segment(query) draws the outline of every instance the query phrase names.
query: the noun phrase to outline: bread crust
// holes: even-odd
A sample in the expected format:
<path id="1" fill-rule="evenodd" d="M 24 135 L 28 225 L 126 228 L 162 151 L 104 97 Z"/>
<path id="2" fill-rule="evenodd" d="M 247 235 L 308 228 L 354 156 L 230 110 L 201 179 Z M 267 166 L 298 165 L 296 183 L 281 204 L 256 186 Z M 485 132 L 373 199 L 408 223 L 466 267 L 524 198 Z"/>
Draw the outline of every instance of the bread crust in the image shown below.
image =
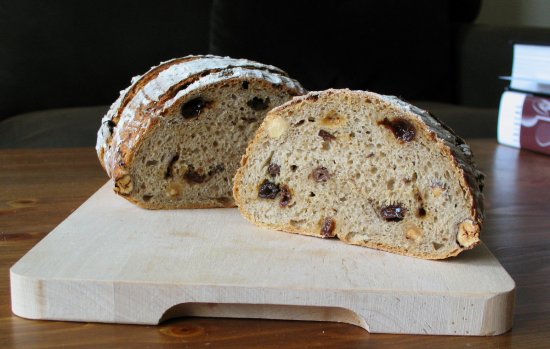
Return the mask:
<path id="1" fill-rule="evenodd" d="M 117 182 L 127 176 L 130 168 L 134 165 L 134 157 L 139 151 L 144 141 L 171 109 L 186 100 L 186 96 L 206 90 L 219 88 L 233 84 L 241 84 L 244 79 L 254 82 L 267 88 L 278 88 L 293 96 L 305 92 L 298 82 L 287 77 L 285 72 L 276 67 L 242 59 L 236 59 L 208 55 L 206 56 L 189 56 L 168 61 L 154 67 L 143 75 L 134 78 L 131 85 L 123 91 L 102 120 L 102 126 L 98 132 L 98 139 L 96 148 L 100 162 L 115 184 L 115 192 L 139 206 L 150 209 L 173 208 L 157 204 L 141 202 L 117 189 Z M 212 200 L 213 201 L 185 206 L 179 205 L 178 208 L 235 207 Z"/>
<path id="2" fill-rule="evenodd" d="M 234 180 L 233 195 L 242 215 L 251 222 L 261 227 L 312 236 L 322 237 L 318 231 L 303 229 L 287 224 L 282 226 L 261 222 L 243 207 L 240 191 L 246 165 L 251 154 L 258 145 L 266 136 L 266 126 L 272 118 L 285 117 L 284 111 L 292 110 L 297 111 L 311 103 L 316 103 L 318 99 L 329 95 L 338 94 L 342 96 L 357 96 L 368 100 L 373 103 L 379 103 L 385 108 L 396 109 L 407 114 L 417 121 L 415 125 L 423 128 L 432 138 L 435 144 L 452 162 L 459 179 L 461 187 L 468 197 L 473 229 L 470 236 L 473 241 L 467 246 L 461 246 L 445 254 L 437 253 L 411 253 L 407 249 L 390 245 L 370 242 L 354 243 L 337 234 L 338 238 L 348 243 L 426 259 L 441 259 L 456 256 L 461 252 L 472 248 L 480 243 L 479 235 L 484 219 L 482 191 L 483 187 L 484 175 L 476 168 L 470 147 L 453 131 L 428 112 L 403 101 L 393 96 L 384 96 L 366 91 L 352 91 L 348 89 L 331 89 L 324 91 L 312 91 L 305 95 L 299 96 L 271 110 L 249 144 L 246 151 L 241 160 L 241 167 L 237 170 Z"/>

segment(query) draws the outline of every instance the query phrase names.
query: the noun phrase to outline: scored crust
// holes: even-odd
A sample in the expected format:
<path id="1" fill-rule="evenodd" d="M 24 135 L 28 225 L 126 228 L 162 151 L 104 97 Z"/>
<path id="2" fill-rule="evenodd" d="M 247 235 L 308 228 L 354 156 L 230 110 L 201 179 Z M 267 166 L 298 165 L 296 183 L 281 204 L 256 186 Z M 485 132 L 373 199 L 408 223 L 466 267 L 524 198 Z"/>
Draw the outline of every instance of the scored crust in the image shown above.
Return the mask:
<path id="1" fill-rule="evenodd" d="M 473 248 L 479 243 L 479 234 L 483 220 L 483 174 L 476 169 L 469 146 L 451 130 L 427 112 L 391 96 L 385 96 L 363 91 L 351 91 L 346 89 L 314 92 L 298 97 L 270 111 L 249 145 L 234 179 L 233 194 L 243 216 L 259 226 L 300 234 L 325 237 L 336 236 L 345 242 L 427 259 L 440 259 L 458 255 L 461 251 Z M 273 182 L 280 180 L 281 189 L 284 181 L 291 188 L 284 188 L 288 193 L 290 205 L 277 207 L 275 200 L 271 208 L 266 199 L 258 198 L 261 181 L 271 181 L 272 176 L 256 173 L 260 168 L 265 170 L 266 164 L 258 165 L 258 161 L 271 162 L 271 157 L 277 157 L 278 153 L 269 147 L 271 143 L 277 143 L 276 149 L 284 151 L 283 145 L 287 141 L 291 143 L 293 149 L 301 148 L 292 129 L 310 124 L 306 121 L 304 125 L 302 120 L 308 115 L 317 116 L 311 125 L 317 125 L 324 114 L 330 114 L 335 104 L 340 106 L 338 113 L 344 114 L 354 108 L 361 110 L 361 105 L 372 105 L 374 109 L 392 118 L 405 118 L 417 128 L 417 133 L 431 148 L 430 152 L 446 159 L 448 169 L 452 169 L 456 192 L 452 198 L 463 205 L 462 210 L 457 209 L 462 221 L 448 228 L 455 231 L 456 240 L 446 242 L 442 241 L 432 242 L 435 250 L 417 249 L 409 240 L 414 240 L 418 231 L 424 236 L 429 225 L 420 218 L 411 223 L 406 219 L 397 223 L 381 221 L 380 225 L 394 226 L 411 224 L 411 236 L 403 244 L 399 239 L 379 241 L 374 238 L 364 239 L 372 232 L 372 228 L 365 228 L 370 233 L 344 231 L 339 222 L 331 223 L 334 233 L 323 234 L 323 222 L 309 210 L 303 209 L 305 219 L 298 218 L 292 210 L 300 208 L 299 200 L 308 200 L 308 206 L 320 212 L 327 209 L 300 193 L 313 187 L 302 174 L 291 173 L 283 175 L 282 168 L 290 165 L 288 157 L 278 157 L 280 176 L 275 175 Z M 366 163 L 370 161 L 370 154 L 355 154 L 351 161 Z M 344 143 L 354 141 L 335 131 L 339 142 Z M 308 157 L 309 161 L 326 161 L 326 156 Z M 306 148 L 310 155 L 324 150 Z M 420 197 L 430 197 L 418 187 Z M 305 138 L 308 131 L 302 128 L 300 137 Z M 340 207 L 332 206 L 341 211 L 346 209 L 344 202 Z M 450 194 L 450 188 L 446 188 L 445 196 Z M 346 177 L 346 181 L 353 182 L 353 178 Z M 428 212 L 428 217 L 432 220 L 432 212 Z M 347 197 L 348 202 L 357 198 Z M 308 164 L 295 163 L 302 167 Z M 320 192 L 314 191 L 318 198 Z M 444 238 L 450 240 L 448 233 Z M 281 199 L 284 194 L 277 194 Z"/>
<path id="2" fill-rule="evenodd" d="M 173 199 L 164 202 L 143 200 L 135 195 L 139 190 L 134 187 L 135 176 L 131 173 L 136 166 L 136 154 L 146 151 L 141 149 L 155 133 L 159 127 L 164 127 L 169 120 L 175 124 L 178 120 L 177 116 L 181 114 L 180 108 L 187 102 L 194 98 L 199 98 L 202 93 L 219 93 L 221 97 L 227 89 L 245 83 L 253 88 L 262 90 L 277 105 L 295 96 L 305 92 L 298 82 L 287 77 L 286 73 L 276 67 L 242 59 L 237 59 L 207 55 L 209 56 L 190 56 L 169 61 L 153 68 L 145 74 L 134 78 L 131 86 L 121 92 L 120 96 L 102 120 L 102 125 L 98 133 L 96 149 L 101 163 L 109 176 L 114 180 L 114 191 L 142 207 L 157 209 L 162 208 L 191 208 L 230 207 L 234 206 L 232 198 L 220 201 L 211 199 L 188 202 L 180 198 L 176 204 Z M 242 132 L 229 126 L 226 133 Z M 232 97 L 237 98 L 241 97 L 237 91 Z M 204 139 L 213 135 L 203 134 Z"/>
<path id="3" fill-rule="evenodd" d="M 113 104 L 102 120 L 97 140 L 96 148 L 101 164 L 110 176 L 111 170 L 117 165 L 112 162 L 108 165 L 105 160 L 114 159 L 117 155 L 111 153 L 118 151 L 117 146 L 127 140 L 132 141 L 130 136 L 122 137 L 122 133 L 117 130 L 124 129 L 125 123 L 131 123 L 128 127 L 134 129 L 147 128 L 147 121 L 159 115 L 150 112 L 163 104 L 167 100 L 163 97 L 167 92 L 174 91 L 174 87 L 180 88 L 177 98 L 188 90 L 200 87 L 204 77 L 213 72 L 218 72 L 237 67 L 261 70 L 271 72 L 273 76 L 280 76 L 280 81 L 274 81 L 275 84 L 283 84 L 289 88 L 299 91 L 296 95 L 304 92 L 298 82 L 287 77 L 285 72 L 276 67 L 244 59 L 235 59 L 228 57 L 222 57 L 210 55 L 192 55 L 167 61 L 152 68 L 141 76 L 135 76 L 132 80 L 132 84 L 126 89 L 121 91 L 119 97 Z M 182 82 L 192 77 L 197 77 L 192 86 L 182 86 Z"/>

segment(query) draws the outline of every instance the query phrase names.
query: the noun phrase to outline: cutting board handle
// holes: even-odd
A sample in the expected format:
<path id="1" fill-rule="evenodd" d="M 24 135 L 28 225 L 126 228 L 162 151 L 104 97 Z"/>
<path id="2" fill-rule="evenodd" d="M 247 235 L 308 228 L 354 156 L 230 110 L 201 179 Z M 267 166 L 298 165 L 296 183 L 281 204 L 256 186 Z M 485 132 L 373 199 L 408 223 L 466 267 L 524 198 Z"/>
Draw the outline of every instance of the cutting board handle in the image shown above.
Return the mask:
<path id="1" fill-rule="evenodd" d="M 285 320 L 320 321 L 339 322 L 355 325 L 369 331 L 368 325 L 363 318 L 356 313 L 350 310 L 338 307 L 305 306 L 291 305 L 259 304 L 212 303 L 182 303 L 170 307 L 162 316 L 158 322 L 161 323 L 170 319 L 189 316 L 198 317 L 215 317 L 238 318 L 259 318 Z"/>

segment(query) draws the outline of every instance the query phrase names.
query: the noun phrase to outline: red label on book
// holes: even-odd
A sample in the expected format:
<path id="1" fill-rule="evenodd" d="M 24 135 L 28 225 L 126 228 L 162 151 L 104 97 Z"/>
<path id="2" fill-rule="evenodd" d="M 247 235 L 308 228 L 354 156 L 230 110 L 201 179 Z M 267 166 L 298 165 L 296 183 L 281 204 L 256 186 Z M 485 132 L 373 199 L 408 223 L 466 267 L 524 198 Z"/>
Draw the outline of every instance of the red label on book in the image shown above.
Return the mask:
<path id="1" fill-rule="evenodd" d="M 526 96 L 523 106 L 522 115 L 520 135 L 520 147 L 547 154 L 550 154 L 550 98 L 546 98 L 535 96 Z"/>

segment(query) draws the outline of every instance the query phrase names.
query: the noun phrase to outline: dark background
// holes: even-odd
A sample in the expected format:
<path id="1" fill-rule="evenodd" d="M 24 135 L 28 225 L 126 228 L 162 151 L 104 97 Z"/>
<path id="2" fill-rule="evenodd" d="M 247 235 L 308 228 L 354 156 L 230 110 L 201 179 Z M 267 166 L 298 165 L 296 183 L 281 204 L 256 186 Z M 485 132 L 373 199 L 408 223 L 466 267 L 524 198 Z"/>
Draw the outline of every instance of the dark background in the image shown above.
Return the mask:
<path id="1" fill-rule="evenodd" d="M 134 1 L 99 0 L 93 1 L 80 1 L 58 0 L 53 1 L 1 0 L 0 11 L 0 117 L 7 117 L 24 112 L 52 108 L 111 104 L 118 96 L 118 92 L 129 85 L 131 77 L 143 73 L 163 60 L 193 53 L 206 53 L 208 49 L 209 22 L 211 1 L 196 0 Z"/>
<path id="2" fill-rule="evenodd" d="M 354 0 L 324 1 L 302 0 L 288 1 L 216 0 L 114 1 L 98 0 L 93 2 L 20 0 L 16 1 L 0 0 L 0 147 L 93 145 L 102 114 L 118 96 L 119 91 L 128 86 L 132 76 L 140 74 L 162 61 L 191 54 L 209 53 L 256 60 L 281 67 L 310 90 L 320 90 L 332 87 L 370 90 L 376 92 L 395 95 L 429 109 L 466 137 L 495 136 L 497 109 L 500 96 L 507 83 L 498 80 L 497 76 L 510 74 L 512 48 L 509 41 L 548 41 L 550 29 L 495 27 L 473 24 L 481 5 L 481 0 L 386 0 L 382 1 Z"/>

